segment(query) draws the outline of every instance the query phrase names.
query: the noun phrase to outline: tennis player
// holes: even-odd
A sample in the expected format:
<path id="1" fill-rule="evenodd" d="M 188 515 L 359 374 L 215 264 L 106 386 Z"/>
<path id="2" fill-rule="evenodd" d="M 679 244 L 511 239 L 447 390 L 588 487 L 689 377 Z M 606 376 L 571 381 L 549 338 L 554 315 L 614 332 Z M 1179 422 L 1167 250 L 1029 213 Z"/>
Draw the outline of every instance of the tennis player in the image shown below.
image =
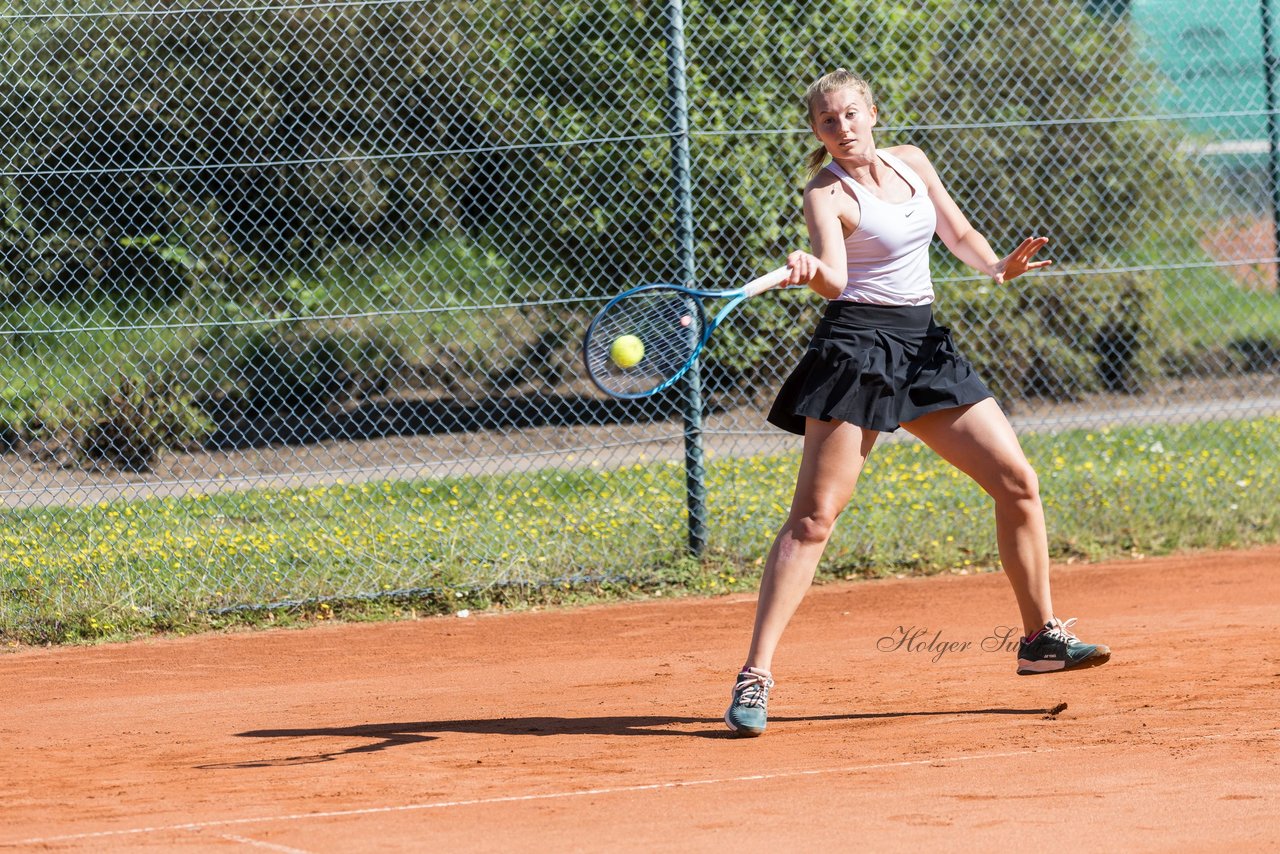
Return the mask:
<path id="1" fill-rule="evenodd" d="M 859 76 L 841 68 L 815 81 L 804 94 L 810 127 L 822 145 L 807 160 L 812 176 L 802 196 L 811 252 L 795 251 L 788 256 L 792 285 L 806 284 L 830 302 L 800 363 L 783 384 L 768 417 L 771 423 L 805 438 L 792 507 L 768 555 L 759 594 L 751 644 L 724 720 L 739 735 L 758 735 L 765 731 L 773 656 L 785 628 L 806 593 L 839 514 L 851 499 L 859 474 L 880 433 L 903 427 L 979 484 L 994 500 L 999 556 L 1019 606 L 1024 633 L 1017 652 L 1017 674 L 1034 674 L 1096 666 L 1109 660 L 1109 647 L 1081 642 L 1070 630 L 1075 620 L 1057 620 L 1051 604 L 1047 536 L 1037 478 L 1001 408 L 967 362 L 955 350 L 948 329 L 934 323 L 931 308 L 934 298 L 928 254 L 934 232 L 959 260 L 991 277 L 997 287 L 1052 262 L 1035 258 L 1049 239 L 1029 236 L 1010 255 L 1000 258 L 954 203 L 923 151 L 909 144 L 878 150 L 871 135 L 878 113 L 870 85 Z"/>

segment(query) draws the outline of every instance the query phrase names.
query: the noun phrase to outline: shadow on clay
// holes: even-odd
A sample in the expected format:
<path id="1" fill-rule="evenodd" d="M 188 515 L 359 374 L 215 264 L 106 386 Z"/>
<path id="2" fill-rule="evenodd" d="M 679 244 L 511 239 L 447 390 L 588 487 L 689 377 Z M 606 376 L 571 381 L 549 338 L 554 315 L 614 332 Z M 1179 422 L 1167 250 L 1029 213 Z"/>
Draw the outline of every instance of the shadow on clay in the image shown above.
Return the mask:
<path id="1" fill-rule="evenodd" d="M 500 735 L 505 736 L 563 736 L 567 735 L 604 736 L 677 736 L 711 739 L 733 739 L 720 718 L 663 716 L 599 716 L 595 717 L 524 717 L 374 724 L 345 727 L 326 727 L 254 730 L 238 733 L 238 737 L 282 740 L 327 738 L 344 739 L 369 739 L 370 743 L 326 752 L 239 762 L 203 764 L 195 767 L 207 770 L 245 769 L 309 764 L 334 761 L 342 757 L 432 741 L 447 733 Z M 994 708 L 770 717 L 770 723 L 829 721 L 850 721 L 939 716 L 1036 716 L 1052 718 L 1067 707 L 1064 703 L 1049 709 L 1024 709 Z"/>

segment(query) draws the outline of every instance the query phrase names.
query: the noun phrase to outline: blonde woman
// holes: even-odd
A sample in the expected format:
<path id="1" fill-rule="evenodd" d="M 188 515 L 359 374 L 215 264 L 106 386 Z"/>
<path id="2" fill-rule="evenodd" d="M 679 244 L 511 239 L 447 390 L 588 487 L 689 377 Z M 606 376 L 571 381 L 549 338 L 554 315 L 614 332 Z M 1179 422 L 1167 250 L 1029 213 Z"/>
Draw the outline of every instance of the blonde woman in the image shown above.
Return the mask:
<path id="1" fill-rule="evenodd" d="M 880 433 L 902 427 L 977 482 L 993 498 L 1000 560 L 1015 594 L 1025 632 L 1018 649 L 1017 674 L 1030 674 L 1097 666 L 1109 660 L 1108 646 L 1082 643 L 1052 611 L 1047 536 L 1037 480 L 1004 413 L 968 363 L 956 353 L 948 329 L 934 324 L 928 249 L 935 232 L 957 259 L 991 277 L 997 287 L 1052 262 L 1035 258 L 1049 239 L 1029 236 L 1008 256 L 999 257 L 952 200 L 923 151 L 909 144 L 878 150 L 871 134 L 879 116 L 870 85 L 859 76 L 841 68 L 815 81 L 804 94 L 810 126 L 822 146 L 808 158 L 812 177 L 804 191 L 804 212 L 812 251 L 789 254 L 790 284 L 807 286 L 830 301 L 805 354 L 781 388 L 768 421 L 804 437 L 802 459 L 790 513 L 774 541 L 764 569 L 749 652 L 735 683 L 725 723 L 738 735 L 755 736 L 765 731 L 773 656 L 785 628 L 808 589 L 837 518 L 851 498 L 861 470 Z"/>

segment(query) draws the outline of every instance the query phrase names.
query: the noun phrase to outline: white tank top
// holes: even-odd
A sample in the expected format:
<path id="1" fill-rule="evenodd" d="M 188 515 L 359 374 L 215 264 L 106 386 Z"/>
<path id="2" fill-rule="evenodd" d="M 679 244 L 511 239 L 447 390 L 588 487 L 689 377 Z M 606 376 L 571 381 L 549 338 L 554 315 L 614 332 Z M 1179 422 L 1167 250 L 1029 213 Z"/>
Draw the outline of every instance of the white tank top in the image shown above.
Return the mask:
<path id="1" fill-rule="evenodd" d="M 884 201 L 861 185 L 833 161 L 826 166 L 852 191 L 860 206 L 860 222 L 856 230 L 845 240 L 848 268 L 848 282 L 839 300 L 880 305 L 925 305 L 934 300 L 928 253 L 937 222 L 936 211 L 922 179 L 898 157 L 883 151 L 876 151 L 880 161 L 900 175 L 912 187 L 913 195 L 909 200 L 897 204 Z"/>

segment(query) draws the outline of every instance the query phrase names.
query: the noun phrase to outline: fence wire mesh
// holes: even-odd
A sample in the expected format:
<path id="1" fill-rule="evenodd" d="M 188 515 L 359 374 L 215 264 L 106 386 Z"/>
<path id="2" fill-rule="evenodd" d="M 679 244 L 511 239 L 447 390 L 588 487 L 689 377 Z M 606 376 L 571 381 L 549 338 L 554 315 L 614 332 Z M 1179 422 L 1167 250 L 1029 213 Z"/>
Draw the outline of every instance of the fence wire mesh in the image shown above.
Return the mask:
<path id="1" fill-rule="evenodd" d="M 1049 234 L 1055 267 L 999 289 L 933 247 L 938 313 L 1011 415 L 1041 476 L 1056 557 L 1274 539 L 1279 488 L 1268 459 L 1280 409 L 1280 295 L 1276 295 L 1276 134 L 1268 26 L 1254 0 L 951 0 L 661 3 L 620 0 L 126 3 L 39 0 L 1 4 L 0 432 L 5 509 L 0 517 L 0 631 L 88 634 L 190 611 L 407 594 L 475 600 L 508 588 L 612 580 L 639 585 L 683 564 L 684 585 L 719 590 L 758 565 L 789 501 L 799 444 L 763 422 L 772 392 L 805 345 L 821 301 L 798 291 L 752 301 L 718 333 L 702 361 L 707 542 L 702 564 L 679 563 L 686 546 L 686 429 L 679 395 L 645 403 L 607 400 L 587 382 L 577 348 L 590 316 L 619 289 L 653 280 L 732 288 L 807 245 L 799 199 L 811 140 L 799 100 L 808 81 L 837 66 L 855 67 L 876 87 L 882 146 L 911 141 L 926 150 L 961 207 L 1000 252 L 1028 234 Z M 908 439 L 879 449 L 826 560 L 830 572 L 970 571 L 996 560 L 984 496 Z M 689 148 L 693 235 L 680 234 L 672 153 L 682 137 Z M 688 136 L 673 115 L 672 59 L 687 73 Z"/>

